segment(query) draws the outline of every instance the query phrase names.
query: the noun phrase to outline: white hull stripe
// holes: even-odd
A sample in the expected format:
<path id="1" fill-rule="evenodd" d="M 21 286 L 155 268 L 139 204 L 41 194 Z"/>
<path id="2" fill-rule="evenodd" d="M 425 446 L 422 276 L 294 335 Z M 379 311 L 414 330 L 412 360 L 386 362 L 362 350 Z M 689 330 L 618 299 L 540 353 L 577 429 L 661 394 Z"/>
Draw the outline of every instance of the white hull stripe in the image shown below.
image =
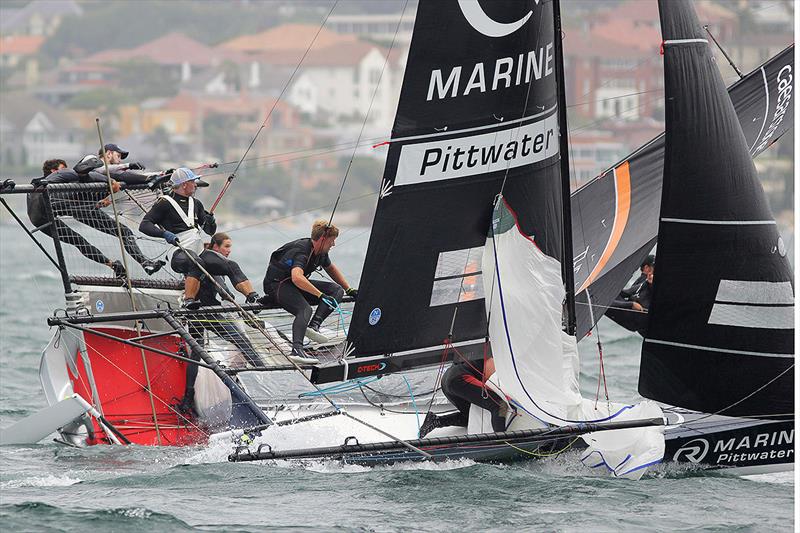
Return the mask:
<path id="1" fill-rule="evenodd" d="M 673 40 L 667 40 L 663 41 L 663 45 L 687 44 L 702 43 L 708 44 L 708 40 L 704 39 L 675 39 Z"/>
<path id="2" fill-rule="evenodd" d="M 761 307 L 715 303 L 708 320 L 709 324 L 739 327 L 767 329 L 781 329 L 785 330 L 794 328 L 794 307 Z"/>
<path id="3" fill-rule="evenodd" d="M 510 124 L 522 123 L 537 119 L 550 114 L 558 108 L 555 105 L 539 113 L 516 119 L 497 123 L 458 130 L 451 130 L 413 136 L 393 138 L 389 141 L 393 143 L 410 141 L 414 140 L 456 135 L 466 133 L 491 129 L 505 128 Z"/>
<path id="4" fill-rule="evenodd" d="M 644 343 L 658 344 L 682 348 L 687 348 L 713 352 L 733 354 L 734 355 L 744 355 L 781 358 L 794 358 L 794 354 L 784 354 L 760 352 L 736 350 L 696 345 L 666 341 L 651 339 L 644 339 Z"/>
<path id="5" fill-rule="evenodd" d="M 775 220 L 763 220 L 741 221 L 732 220 L 728 221 L 724 220 L 709 220 L 691 219 L 669 218 L 661 218 L 662 222 L 682 223 L 687 224 L 718 225 L 776 225 Z"/>
<path id="6" fill-rule="evenodd" d="M 794 295 L 790 281 L 780 282 L 756 281 L 728 280 L 721 279 L 718 290 L 715 300 L 718 302 L 748 304 L 794 305 Z"/>

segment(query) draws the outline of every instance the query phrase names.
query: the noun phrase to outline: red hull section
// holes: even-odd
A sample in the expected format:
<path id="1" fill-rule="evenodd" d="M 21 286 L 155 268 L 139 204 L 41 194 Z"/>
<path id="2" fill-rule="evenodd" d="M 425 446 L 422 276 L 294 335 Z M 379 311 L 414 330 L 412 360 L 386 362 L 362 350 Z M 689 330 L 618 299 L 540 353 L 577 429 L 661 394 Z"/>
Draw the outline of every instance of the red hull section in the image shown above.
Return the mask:
<path id="1" fill-rule="evenodd" d="M 134 444 L 176 446 L 204 443 L 209 435 L 192 419 L 177 412 L 174 406 L 183 397 L 186 383 L 186 363 L 156 353 L 145 351 L 146 373 L 141 349 L 85 332 L 84 337 L 95 385 L 104 417 Z M 91 385 L 80 351 L 77 355 L 78 375 L 70 374 L 75 392 L 87 399 L 93 398 Z M 145 345 L 172 353 L 177 353 L 181 342 L 176 335 L 141 341 Z M 136 332 L 128 329 L 114 328 L 94 328 L 100 332 L 126 339 L 136 337 Z M 111 442 L 97 421 L 93 419 L 96 438 L 87 444 L 101 444 Z M 148 376 L 152 392 L 147 390 Z"/>

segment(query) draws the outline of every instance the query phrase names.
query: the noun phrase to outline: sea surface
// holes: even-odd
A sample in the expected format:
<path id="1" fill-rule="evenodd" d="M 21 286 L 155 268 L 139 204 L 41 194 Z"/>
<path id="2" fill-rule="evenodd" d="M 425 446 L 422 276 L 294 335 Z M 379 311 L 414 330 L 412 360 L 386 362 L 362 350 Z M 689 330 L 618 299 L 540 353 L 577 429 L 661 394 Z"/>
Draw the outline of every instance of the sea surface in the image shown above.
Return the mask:
<path id="1" fill-rule="evenodd" d="M 0 446 L 0 531 L 263 531 L 267 530 L 376 531 L 622 531 L 791 531 L 794 527 L 794 473 L 737 477 L 716 472 L 661 465 L 638 482 L 610 479 L 582 468 L 573 454 L 512 465 L 491 465 L 462 461 L 443 464 L 365 468 L 323 462 L 303 467 L 292 464 L 227 463 L 228 447 L 155 448 L 98 446 L 85 449 L 70 448 L 47 440 L 34 446 Z M 45 406 L 38 378 L 39 355 L 51 335 L 45 317 L 64 305 L 63 290 L 53 267 L 18 227 L 0 224 L 0 427 L 5 427 Z M 603 318 L 599 327 L 612 400 L 635 400 L 640 340 Z M 230 232 L 234 240 L 233 257 L 259 287 L 269 253 L 284 241 L 305 236 L 306 228 L 267 224 Z M 357 280 L 368 239 L 367 229 L 344 230 L 331 256 L 351 280 Z M 583 396 L 594 397 L 598 381 L 596 335 L 581 343 Z"/>

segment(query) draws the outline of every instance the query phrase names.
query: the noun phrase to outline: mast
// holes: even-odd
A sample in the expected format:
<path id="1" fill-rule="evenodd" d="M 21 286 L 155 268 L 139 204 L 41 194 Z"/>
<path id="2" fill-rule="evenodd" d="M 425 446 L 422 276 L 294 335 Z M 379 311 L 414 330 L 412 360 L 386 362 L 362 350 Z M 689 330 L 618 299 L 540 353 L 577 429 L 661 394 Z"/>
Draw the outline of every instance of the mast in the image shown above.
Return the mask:
<path id="1" fill-rule="evenodd" d="M 562 276 L 566 291 L 565 299 L 567 314 L 566 332 L 571 336 L 575 336 L 576 328 L 575 297 L 573 259 L 573 250 L 569 158 L 567 112 L 564 79 L 564 64 L 560 8 L 560 0 L 554 0 L 554 22 L 555 26 L 554 39 L 556 66 L 558 106 L 559 143 L 561 178 L 563 238 L 562 267 Z"/>

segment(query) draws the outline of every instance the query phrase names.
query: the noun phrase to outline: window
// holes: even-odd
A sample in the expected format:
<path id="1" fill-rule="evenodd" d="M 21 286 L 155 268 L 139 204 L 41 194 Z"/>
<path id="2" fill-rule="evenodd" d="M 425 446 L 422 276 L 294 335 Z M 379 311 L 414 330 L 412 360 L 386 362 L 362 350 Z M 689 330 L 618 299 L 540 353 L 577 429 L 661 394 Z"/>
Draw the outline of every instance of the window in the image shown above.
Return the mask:
<path id="1" fill-rule="evenodd" d="M 475 300 L 484 299 L 484 294 L 481 267 L 481 261 L 483 253 L 483 246 L 477 248 L 440 252 L 436 269 L 431 297 L 430 306 L 446 305 Z"/>

